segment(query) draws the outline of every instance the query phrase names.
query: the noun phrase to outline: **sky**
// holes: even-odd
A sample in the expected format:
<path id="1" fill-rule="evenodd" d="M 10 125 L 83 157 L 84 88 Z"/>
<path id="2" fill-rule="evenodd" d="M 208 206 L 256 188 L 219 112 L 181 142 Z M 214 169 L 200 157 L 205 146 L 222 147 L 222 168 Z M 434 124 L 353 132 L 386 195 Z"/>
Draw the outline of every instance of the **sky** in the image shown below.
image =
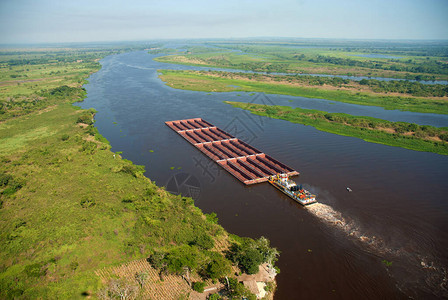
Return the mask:
<path id="1" fill-rule="evenodd" d="M 0 44 L 58 43 L 73 42 L 122 41 L 186 38 L 231 38 L 264 37 L 334 38 L 353 39 L 448 39 L 448 0 L 247 0 L 66 0 L 0 0 Z"/>

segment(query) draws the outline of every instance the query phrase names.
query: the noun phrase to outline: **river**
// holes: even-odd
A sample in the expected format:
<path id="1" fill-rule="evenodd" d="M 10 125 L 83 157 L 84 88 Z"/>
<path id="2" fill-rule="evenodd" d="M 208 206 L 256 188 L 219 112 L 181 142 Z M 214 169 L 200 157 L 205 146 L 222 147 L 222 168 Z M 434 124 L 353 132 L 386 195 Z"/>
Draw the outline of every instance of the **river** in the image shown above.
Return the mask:
<path id="1" fill-rule="evenodd" d="M 231 233 L 256 238 L 265 235 L 280 252 L 277 299 L 400 299 L 408 297 L 434 299 L 448 296 L 446 277 L 448 240 L 448 157 L 431 153 L 420 152 L 366 142 L 359 139 L 321 132 L 311 127 L 252 115 L 223 103 L 224 100 L 275 104 L 287 102 L 296 106 L 307 105 L 315 110 L 323 107 L 379 117 L 448 127 L 448 116 L 410 113 L 304 98 L 245 93 L 208 93 L 178 90 L 168 87 L 158 78 L 157 69 L 194 69 L 190 67 L 158 63 L 152 60 L 155 56 L 141 51 L 109 56 L 102 60 L 102 69 L 91 76 L 85 87 L 88 93 L 84 102 L 79 104 L 83 108 L 94 107 L 97 111 L 95 127 L 110 141 L 113 151 L 123 151 L 122 157 L 146 166 L 146 176 L 173 192 L 179 191 L 194 196 L 196 205 L 206 213 L 216 212 L 222 226 Z M 319 205 L 312 209 L 303 208 L 266 183 L 247 187 L 220 168 L 165 125 L 165 121 L 190 118 L 201 117 L 242 139 L 302 173 L 296 180 L 317 194 Z M 173 185 L 173 179 L 188 175 L 192 179 L 182 186 Z M 347 193 L 348 185 L 353 191 Z"/>

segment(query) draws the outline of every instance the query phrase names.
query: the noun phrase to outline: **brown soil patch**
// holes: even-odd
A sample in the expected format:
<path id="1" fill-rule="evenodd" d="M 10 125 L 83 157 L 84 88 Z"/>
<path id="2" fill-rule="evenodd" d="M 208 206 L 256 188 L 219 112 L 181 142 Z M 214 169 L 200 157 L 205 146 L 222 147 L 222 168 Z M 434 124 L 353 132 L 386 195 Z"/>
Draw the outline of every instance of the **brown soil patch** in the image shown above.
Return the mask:
<path id="1" fill-rule="evenodd" d="M 39 115 L 43 113 L 48 112 L 55 109 L 57 106 L 58 105 L 54 105 L 50 106 L 37 112 L 37 115 Z"/>
<path id="2" fill-rule="evenodd" d="M 442 140 L 438 137 L 426 137 L 428 138 L 424 138 L 427 140 L 437 142 L 442 142 Z"/>
<path id="3" fill-rule="evenodd" d="M 94 136 L 88 135 L 83 138 L 85 141 L 89 141 L 97 143 L 98 143 L 100 142 L 96 141 Z"/>
<path id="4" fill-rule="evenodd" d="M 390 133 L 392 134 L 396 132 L 394 129 L 390 128 L 388 128 L 378 127 L 377 129 L 385 132 Z"/>
<path id="5" fill-rule="evenodd" d="M 203 65 L 208 64 L 208 63 L 202 60 L 198 59 L 186 58 L 188 57 L 182 56 L 172 56 L 170 57 L 172 61 L 182 63 L 198 64 Z"/>

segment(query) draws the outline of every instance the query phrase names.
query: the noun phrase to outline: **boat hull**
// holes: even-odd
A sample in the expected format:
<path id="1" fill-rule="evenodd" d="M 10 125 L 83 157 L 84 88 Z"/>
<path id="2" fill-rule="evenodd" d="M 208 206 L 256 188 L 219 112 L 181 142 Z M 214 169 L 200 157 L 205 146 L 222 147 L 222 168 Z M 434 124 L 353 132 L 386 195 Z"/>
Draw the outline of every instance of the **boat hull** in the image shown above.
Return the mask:
<path id="1" fill-rule="evenodd" d="M 269 183 L 289 197 L 300 204 L 304 206 L 310 205 L 315 203 L 318 202 L 314 199 L 316 198 L 306 199 L 301 199 L 297 197 L 284 187 L 274 181 L 270 180 L 269 179 Z"/>

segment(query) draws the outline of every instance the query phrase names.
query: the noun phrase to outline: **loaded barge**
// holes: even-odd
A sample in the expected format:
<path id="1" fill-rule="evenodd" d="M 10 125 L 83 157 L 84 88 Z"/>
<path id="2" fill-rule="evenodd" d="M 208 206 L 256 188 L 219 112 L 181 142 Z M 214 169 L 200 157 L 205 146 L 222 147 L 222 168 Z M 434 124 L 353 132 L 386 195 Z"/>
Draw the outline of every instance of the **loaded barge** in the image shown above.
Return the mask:
<path id="1" fill-rule="evenodd" d="M 296 189 L 297 185 L 292 185 L 293 181 L 288 178 L 300 173 L 264 153 L 233 136 L 223 130 L 200 118 L 194 118 L 185 120 L 167 121 L 165 124 L 222 167 L 236 178 L 246 185 L 254 184 L 268 181 L 277 188 L 290 197 L 302 205 L 307 205 L 316 202 L 314 195 L 303 189 Z"/>

